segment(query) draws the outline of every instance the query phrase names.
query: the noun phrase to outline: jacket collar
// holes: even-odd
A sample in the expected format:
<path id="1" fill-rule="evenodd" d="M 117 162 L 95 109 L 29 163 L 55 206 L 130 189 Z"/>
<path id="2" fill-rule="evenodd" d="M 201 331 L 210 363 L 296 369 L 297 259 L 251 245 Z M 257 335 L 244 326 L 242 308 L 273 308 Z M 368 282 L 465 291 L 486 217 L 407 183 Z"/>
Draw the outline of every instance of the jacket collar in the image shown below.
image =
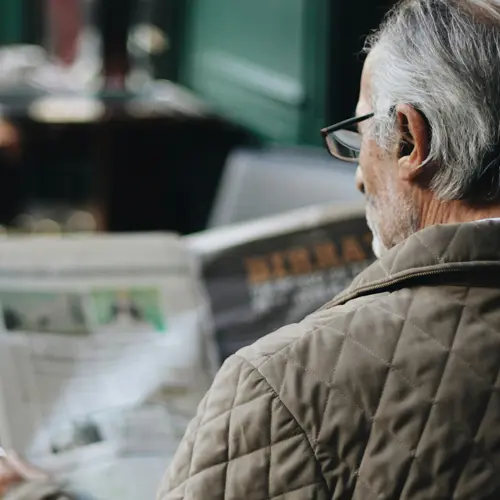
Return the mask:
<path id="1" fill-rule="evenodd" d="M 448 278 L 451 282 L 453 275 L 467 276 L 471 279 L 483 270 L 490 274 L 500 272 L 500 219 L 490 219 L 467 223 L 432 226 L 416 233 L 389 251 L 355 279 L 349 288 L 334 299 L 327 307 L 342 304 L 357 297 L 393 288 L 415 278 L 438 277 L 441 284 Z"/>

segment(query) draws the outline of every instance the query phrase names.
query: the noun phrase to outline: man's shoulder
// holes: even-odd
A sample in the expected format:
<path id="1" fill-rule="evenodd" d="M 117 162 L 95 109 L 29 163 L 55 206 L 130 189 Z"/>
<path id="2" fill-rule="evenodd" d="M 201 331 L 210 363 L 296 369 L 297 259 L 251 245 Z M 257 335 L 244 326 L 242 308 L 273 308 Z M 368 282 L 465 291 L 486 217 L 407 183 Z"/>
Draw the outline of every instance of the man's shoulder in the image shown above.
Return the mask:
<path id="1" fill-rule="evenodd" d="M 328 356 L 332 350 L 340 349 L 339 341 L 343 341 L 346 335 L 353 333 L 355 337 L 364 333 L 372 331 L 375 318 L 384 319 L 385 327 L 387 327 L 391 317 L 394 321 L 395 310 L 402 301 L 410 301 L 410 297 L 400 297 L 400 294 L 381 293 L 353 300 L 343 305 L 323 308 L 313 313 L 300 322 L 288 325 L 260 339 L 253 344 L 240 350 L 236 356 L 260 371 L 263 366 L 279 364 L 287 360 L 289 353 L 299 353 L 302 349 L 312 354 L 311 348 L 318 357 Z M 310 363 L 314 364 L 316 360 L 308 358 Z M 313 350 L 316 345 L 318 350 Z"/>
<path id="2" fill-rule="evenodd" d="M 191 498 L 203 498 L 209 484 L 213 493 L 210 498 L 269 498 L 268 486 L 282 484 L 285 491 L 302 491 L 319 486 L 323 495 L 314 498 L 332 498 L 322 468 L 332 457 L 331 443 L 341 435 L 345 436 L 345 442 L 357 443 L 357 458 L 350 453 L 342 459 L 351 474 L 355 474 L 367 443 L 359 429 L 369 429 L 379 408 L 390 413 L 392 407 L 380 401 L 401 396 L 401 391 L 416 388 L 423 373 L 436 385 L 441 374 L 435 367 L 441 367 L 447 351 L 437 349 L 430 337 L 417 343 L 420 311 L 429 304 L 441 304 L 442 300 L 425 290 L 417 297 L 411 288 L 354 299 L 341 306 L 325 307 L 298 323 L 287 326 L 265 337 L 226 360 L 199 408 L 197 416 L 191 424 L 165 480 L 161 498 L 184 498 L 187 488 Z M 273 460 L 272 471 L 269 465 L 270 455 L 288 456 L 287 460 Z M 302 474 L 289 476 L 289 470 L 302 470 Z M 421 362 L 426 363 L 426 371 L 421 370 Z M 390 373 L 392 382 L 387 384 Z"/>

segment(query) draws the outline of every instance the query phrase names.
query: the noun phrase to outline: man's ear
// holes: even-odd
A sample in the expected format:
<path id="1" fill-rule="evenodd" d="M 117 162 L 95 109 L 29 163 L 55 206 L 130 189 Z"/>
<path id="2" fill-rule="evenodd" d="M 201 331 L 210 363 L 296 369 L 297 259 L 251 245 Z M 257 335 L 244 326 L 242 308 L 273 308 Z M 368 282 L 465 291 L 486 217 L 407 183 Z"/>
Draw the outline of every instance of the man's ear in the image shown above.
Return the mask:
<path id="1" fill-rule="evenodd" d="M 396 107 L 396 115 L 400 135 L 399 156 L 399 170 L 401 178 L 408 181 L 414 181 L 422 175 L 424 168 L 422 165 L 428 157 L 430 145 L 430 132 L 428 124 L 423 115 L 412 106 L 408 104 L 401 104 Z"/>

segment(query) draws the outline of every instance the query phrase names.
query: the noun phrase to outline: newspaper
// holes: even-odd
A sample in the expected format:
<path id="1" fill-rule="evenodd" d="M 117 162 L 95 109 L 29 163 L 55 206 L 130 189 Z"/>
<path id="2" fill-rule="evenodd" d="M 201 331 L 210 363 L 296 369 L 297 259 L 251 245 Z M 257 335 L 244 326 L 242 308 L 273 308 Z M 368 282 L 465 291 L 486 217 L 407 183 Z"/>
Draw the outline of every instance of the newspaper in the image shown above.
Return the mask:
<path id="1" fill-rule="evenodd" d="M 372 236 L 367 225 L 363 206 L 355 205 L 342 208 L 335 206 L 322 206 L 312 207 L 248 223 L 220 228 L 188 237 L 187 241 L 191 251 L 201 263 L 202 278 L 210 301 L 220 361 L 261 337 L 285 325 L 299 321 L 330 300 L 348 286 L 355 276 L 374 261 L 371 243 Z"/>
<path id="2" fill-rule="evenodd" d="M 181 239 L 175 235 L 153 234 L 149 235 L 6 239 L 0 242 L 0 442 L 4 448 L 15 449 L 33 464 L 62 476 L 80 471 L 80 476 L 72 479 L 88 486 L 92 476 L 96 484 L 110 477 L 102 472 L 103 466 L 115 464 L 117 457 L 145 457 L 148 471 L 155 470 L 158 475 L 178 444 L 199 400 L 207 389 L 211 379 L 204 328 L 207 307 L 200 290 L 195 267 Z M 153 492 L 159 478 L 143 475 L 132 478 L 129 485 L 149 481 Z M 115 486 L 127 489 L 121 472 Z M 87 469 L 97 464 L 101 472 L 93 475 Z M 107 498 L 140 498 L 116 495 Z M 155 463 L 150 462 L 151 457 L 160 457 Z"/>
<path id="3" fill-rule="evenodd" d="M 17 451 L 32 464 L 55 474 L 58 480 L 96 500 L 134 500 L 153 497 L 161 476 L 178 445 L 187 426 L 221 362 L 242 347 L 288 323 L 299 321 L 348 286 L 353 277 L 374 260 L 369 232 L 362 207 L 327 207 L 321 206 L 233 226 L 205 231 L 188 237 L 164 234 L 40 237 L 36 238 L 6 237 L 0 241 L 0 445 Z"/>

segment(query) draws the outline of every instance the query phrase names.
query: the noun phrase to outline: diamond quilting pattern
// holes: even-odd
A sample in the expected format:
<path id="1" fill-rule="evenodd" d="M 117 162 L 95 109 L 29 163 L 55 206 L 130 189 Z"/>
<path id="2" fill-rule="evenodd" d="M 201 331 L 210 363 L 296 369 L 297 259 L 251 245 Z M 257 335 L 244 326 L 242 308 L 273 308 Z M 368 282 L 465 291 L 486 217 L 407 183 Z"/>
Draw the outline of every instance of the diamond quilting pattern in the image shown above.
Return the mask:
<path id="1" fill-rule="evenodd" d="M 500 498 L 500 290 L 490 287 L 449 285 L 441 281 L 433 284 L 404 284 L 377 294 L 377 290 L 331 310 L 325 309 L 301 323 L 286 328 L 238 354 L 225 364 L 200 408 L 167 475 L 160 499 L 270 499 L 399 499 L 416 500 Z M 468 227 L 435 228 L 406 241 L 401 248 L 358 280 L 358 286 L 410 269 L 454 262 L 469 262 L 472 255 L 482 262 L 497 260 L 499 251 L 488 249 L 480 240 L 500 242 L 500 225 L 473 224 Z"/>

